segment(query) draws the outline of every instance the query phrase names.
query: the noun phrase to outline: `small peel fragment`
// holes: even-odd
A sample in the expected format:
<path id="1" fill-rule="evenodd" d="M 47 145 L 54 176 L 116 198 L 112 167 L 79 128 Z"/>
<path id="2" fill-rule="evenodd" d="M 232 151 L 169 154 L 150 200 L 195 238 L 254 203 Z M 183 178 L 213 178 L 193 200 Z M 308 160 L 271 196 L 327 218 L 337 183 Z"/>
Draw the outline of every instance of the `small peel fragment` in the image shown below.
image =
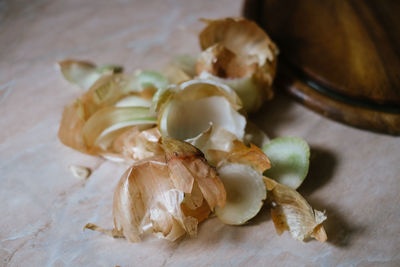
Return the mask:
<path id="1" fill-rule="evenodd" d="M 264 177 L 264 182 L 268 191 L 268 199 L 271 203 L 271 216 L 278 234 L 279 235 L 288 230 L 294 239 L 302 241 L 306 241 L 312 237 L 321 242 L 325 242 L 327 240 L 327 236 L 322 224 L 327 218 L 324 212 L 312 209 L 312 208 L 304 198 L 295 190 L 287 186 L 278 183 L 270 178 Z"/>
<path id="2" fill-rule="evenodd" d="M 83 230 L 89 229 L 90 230 L 100 232 L 105 234 L 111 237 L 116 238 L 122 238 L 124 237 L 121 231 L 119 231 L 115 229 L 105 229 L 92 223 L 88 223 L 84 226 Z"/>
<path id="3" fill-rule="evenodd" d="M 77 178 L 82 179 L 86 179 L 90 176 L 91 172 L 90 168 L 78 165 L 70 165 L 69 168 L 72 174 Z"/>

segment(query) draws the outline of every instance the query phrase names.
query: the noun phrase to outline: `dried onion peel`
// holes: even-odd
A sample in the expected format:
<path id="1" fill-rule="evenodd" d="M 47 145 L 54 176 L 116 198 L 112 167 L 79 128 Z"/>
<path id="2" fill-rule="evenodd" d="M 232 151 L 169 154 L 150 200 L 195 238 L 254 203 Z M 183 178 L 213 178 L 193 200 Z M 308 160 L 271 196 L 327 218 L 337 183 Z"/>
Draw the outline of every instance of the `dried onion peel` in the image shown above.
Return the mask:
<path id="1" fill-rule="evenodd" d="M 227 84 L 233 88 L 239 95 L 242 99 L 245 109 L 250 112 L 257 110 L 265 100 L 273 98 L 273 91 L 271 87 L 275 74 L 276 70 L 278 49 L 265 32 L 254 22 L 241 18 L 224 18 L 226 19 L 208 20 L 202 20 L 208 24 L 199 35 L 200 44 L 203 51 L 200 55 L 196 65 L 196 72 L 200 77 L 217 80 Z"/>
<path id="2" fill-rule="evenodd" d="M 322 223 L 326 218 L 324 213 L 313 209 L 294 189 L 299 186 L 307 174 L 309 153 L 308 145 L 292 139 L 277 139 L 270 142 L 264 132 L 248 122 L 242 113 L 256 111 L 265 100 L 272 98 L 273 94 L 271 87 L 276 68 L 278 50 L 265 32 L 254 23 L 242 18 L 228 18 L 217 20 L 203 20 L 208 24 L 199 36 L 202 52 L 198 58 L 183 56 L 175 59 L 164 71 L 165 77 L 157 72 L 139 71 L 132 75 L 118 74 L 122 69 L 112 65 L 99 67 L 89 62 L 68 60 L 58 63 L 65 78 L 76 85 L 89 90 L 70 105 L 65 108 L 59 132 L 60 140 L 65 144 L 80 151 L 132 164 L 122 177 L 114 193 L 113 213 L 115 229 L 107 230 L 89 223 L 85 228 L 103 232 L 114 237 L 126 237 L 129 241 L 138 242 L 143 234 L 151 232 L 158 236 L 173 241 L 186 234 L 192 236 L 196 235 L 198 223 L 206 219 L 214 210 L 218 218 L 226 224 L 238 225 L 245 223 L 258 213 L 267 197 L 272 206 L 271 213 L 278 235 L 287 229 L 294 238 L 303 241 L 313 237 L 322 242 L 327 238 Z M 272 169 L 265 172 L 271 165 L 266 153 L 272 159 Z M 277 180 L 282 184 L 263 176 L 263 173 Z M 265 154 L 256 146 L 263 146 Z M 177 140 L 187 140 L 191 144 Z"/>
<path id="3" fill-rule="evenodd" d="M 156 90 L 163 89 L 167 86 L 168 82 L 162 75 L 155 72 L 147 71 L 139 71 L 132 75 L 120 74 L 104 74 L 92 85 L 88 91 L 81 96 L 73 103 L 67 106 L 64 110 L 63 115 L 58 134 L 61 142 L 68 146 L 81 152 L 96 155 L 108 152 L 105 148 L 111 144 L 113 139 L 133 125 L 143 125 L 143 128 L 148 128 L 157 123 L 153 113 L 150 111 L 149 106 Z M 103 133 L 99 133 L 98 129 L 108 130 L 107 136 Z M 89 66 L 94 68 L 94 64 L 86 63 Z M 97 130 L 92 132 L 93 128 Z"/>
<path id="4" fill-rule="evenodd" d="M 267 195 L 263 179 L 263 172 L 270 167 L 270 162 L 266 155 L 257 147 L 253 145 L 247 146 L 242 142 L 238 140 L 233 140 L 229 150 L 227 151 L 214 149 L 218 147 L 212 143 L 200 143 L 205 152 L 207 158 L 212 165 L 216 166 L 219 176 L 225 187 L 227 194 L 227 198 L 225 207 L 220 207 L 216 208 L 216 215 L 223 223 L 234 225 L 240 225 L 245 223 L 256 215 L 260 210 Z M 213 136 L 217 136 L 222 132 L 217 130 Z M 227 148 L 226 144 L 223 148 Z"/>
<path id="5" fill-rule="evenodd" d="M 163 139 L 162 144 L 165 152 L 165 156 L 158 156 L 135 163 L 122 177 L 114 194 L 114 204 L 113 211 L 115 228 L 113 232 L 122 233 L 130 242 L 139 242 L 141 234 L 151 231 L 160 237 L 173 241 L 185 234 L 196 235 L 198 222 L 204 220 L 216 205 L 224 207 L 226 198 L 225 190 L 214 169 L 207 163 L 199 150 L 187 143 L 171 139 Z"/>
<path id="6" fill-rule="evenodd" d="M 264 178 L 266 186 L 268 190 L 268 198 L 271 203 L 271 216 L 278 234 L 281 235 L 285 230 L 289 231 L 293 238 L 302 241 L 306 241 L 310 238 L 314 238 L 321 242 L 325 242 L 327 240 L 327 236 L 322 224 L 327 218 L 324 212 L 312 209 L 312 208 L 302 196 L 295 190 L 287 186 L 280 184 L 269 178 Z"/>

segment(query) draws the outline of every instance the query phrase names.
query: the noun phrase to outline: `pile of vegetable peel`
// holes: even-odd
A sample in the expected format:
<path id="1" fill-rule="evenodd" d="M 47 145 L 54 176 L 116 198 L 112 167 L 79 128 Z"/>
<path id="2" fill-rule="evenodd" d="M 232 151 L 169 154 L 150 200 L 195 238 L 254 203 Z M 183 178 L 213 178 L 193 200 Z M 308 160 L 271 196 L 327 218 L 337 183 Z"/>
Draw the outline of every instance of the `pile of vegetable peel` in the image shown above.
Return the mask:
<path id="1" fill-rule="evenodd" d="M 139 242 L 144 234 L 152 233 L 159 237 L 174 241 L 185 235 L 196 236 L 199 223 L 214 215 L 223 223 L 233 225 L 243 225 L 258 214 L 264 204 L 269 203 L 272 220 L 279 235 L 287 231 L 296 239 L 302 241 L 314 238 L 323 243 L 328 238 L 322 225 L 326 218 L 324 212 L 314 210 L 296 190 L 304 180 L 308 171 L 310 151 L 306 142 L 299 138 L 286 137 L 270 140 L 262 130 L 247 120 L 247 114 L 257 111 L 263 103 L 273 97 L 272 83 L 276 72 L 278 48 L 263 30 L 254 23 L 243 18 L 226 18 L 214 20 L 202 20 L 207 24 L 198 36 L 202 51 L 198 56 L 185 55 L 174 58 L 161 72 L 139 70 L 132 74 L 124 74 L 121 67 L 113 65 L 97 66 L 93 63 L 76 60 L 66 60 L 58 63 L 61 72 L 66 80 L 86 91 L 64 109 L 58 136 L 63 144 L 84 153 L 123 163 L 129 166 L 114 191 L 113 207 L 114 227 L 111 231 L 89 222 L 84 228 L 102 232 L 114 237 L 123 237 L 132 242 Z M 73 167 L 74 175 L 89 176 L 90 171 Z"/>

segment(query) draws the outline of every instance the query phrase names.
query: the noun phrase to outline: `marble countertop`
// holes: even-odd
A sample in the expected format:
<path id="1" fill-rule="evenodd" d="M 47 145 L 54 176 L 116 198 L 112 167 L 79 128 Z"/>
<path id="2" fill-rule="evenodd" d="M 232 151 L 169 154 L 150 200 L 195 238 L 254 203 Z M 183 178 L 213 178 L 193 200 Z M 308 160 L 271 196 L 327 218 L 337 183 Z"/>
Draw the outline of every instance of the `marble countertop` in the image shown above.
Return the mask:
<path id="1" fill-rule="evenodd" d="M 200 225 L 197 238 L 186 238 L 174 243 L 150 237 L 135 245 L 123 239 L 114 239 L 96 232 L 81 230 L 88 221 L 107 227 L 112 227 L 112 190 L 126 167 L 76 152 L 62 145 L 56 137 L 63 107 L 82 92 L 64 82 L 54 66 L 55 62 L 67 58 L 85 59 L 100 63 L 116 63 L 124 65 L 127 73 L 139 69 L 161 69 L 171 56 L 181 53 L 194 53 L 199 51 L 197 35 L 202 26 L 198 18 L 215 18 L 240 15 L 242 1 L 221 0 L 192 1 L 177 0 L 137 1 L 24 0 L 0 2 L 0 213 L 0 266 L 303 266 L 400 266 L 400 138 L 358 130 L 332 121 L 310 111 L 286 96 L 280 94 L 271 102 L 265 104 L 260 112 L 250 118 L 272 137 L 285 136 L 299 136 L 308 141 L 312 149 L 312 156 L 310 173 L 300 191 L 315 208 L 327 211 L 328 220 L 325 224 L 329 241 L 322 244 L 315 241 L 304 243 L 293 240 L 288 233 L 278 236 L 266 209 L 247 225 L 238 227 L 224 225 L 213 217 Z M 93 172 L 88 180 L 82 181 L 72 176 L 68 168 L 70 164 L 79 164 L 93 168 Z"/>

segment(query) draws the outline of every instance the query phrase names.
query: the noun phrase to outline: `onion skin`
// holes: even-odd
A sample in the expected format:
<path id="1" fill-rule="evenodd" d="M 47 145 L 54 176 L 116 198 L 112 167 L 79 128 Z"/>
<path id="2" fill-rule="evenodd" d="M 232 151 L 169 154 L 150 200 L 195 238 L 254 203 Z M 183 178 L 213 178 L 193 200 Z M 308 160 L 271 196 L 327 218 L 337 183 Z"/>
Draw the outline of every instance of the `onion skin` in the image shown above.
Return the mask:
<path id="1" fill-rule="evenodd" d="M 323 212 L 313 209 L 303 197 L 295 190 L 287 186 L 280 184 L 273 180 L 265 177 L 264 180 L 268 193 L 268 198 L 271 204 L 271 216 L 278 234 L 279 236 L 285 231 L 289 231 L 293 238 L 302 241 L 306 241 L 311 238 L 314 238 L 321 242 L 325 242 L 327 240 L 327 236 L 322 224 L 327 218 Z"/>
<path id="2" fill-rule="evenodd" d="M 186 233 L 191 236 L 196 235 L 198 223 L 206 219 L 215 206 L 225 206 L 226 192 L 215 170 L 206 161 L 203 155 L 198 149 L 187 143 L 169 138 L 165 138 L 160 141 L 165 154 L 160 155 L 137 162 L 125 172 L 118 184 L 114 194 L 113 212 L 115 228 L 113 232 L 122 233 L 130 242 L 139 242 L 144 233 L 151 231 L 159 237 L 174 241 Z"/>

